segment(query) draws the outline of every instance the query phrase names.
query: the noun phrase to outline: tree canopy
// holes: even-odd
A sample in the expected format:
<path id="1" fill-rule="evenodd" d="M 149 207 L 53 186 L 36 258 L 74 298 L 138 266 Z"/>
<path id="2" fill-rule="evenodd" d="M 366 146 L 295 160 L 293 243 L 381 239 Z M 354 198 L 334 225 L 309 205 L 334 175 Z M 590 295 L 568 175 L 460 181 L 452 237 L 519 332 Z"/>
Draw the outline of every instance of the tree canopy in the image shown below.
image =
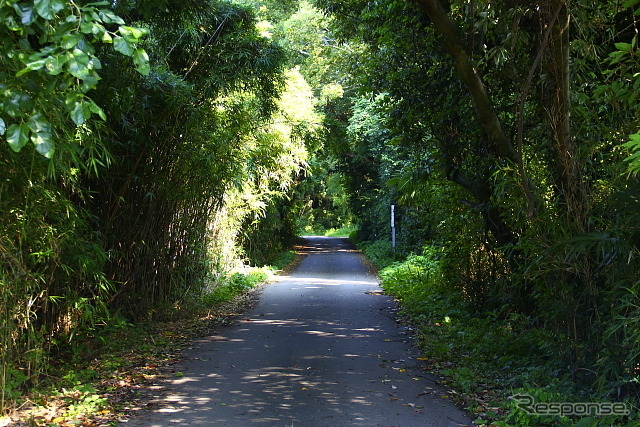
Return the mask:
<path id="1" fill-rule="evenodd" d="M 220 278 L 242 264 L 267 264 L 300 233 L 356 225 L 352 239 L 389 262 L 408 260 L 407 270 L 428 262 L 432 278 L 408 281 L 405 287 L 426 313 L 437 298 L 452 298 L 458 309 L 482 319 L 526 319 L 527 328 L 547 335 L 559 374 L 570 376 L 581 390 L 637 399 L 639 261 L 640 69 L 638 61 L 639 1 L 553 0 L 383 0 L 228 0 L 8 1 L 0 4 L 0 281 L 2 382 L 14 394 L 39 377 L 48 355 L 72 341 L 77 331 L 92 331 L 120 316 L 131 320 L 160 316 L 225 284 Z M 396 248 L 391 247 L 390 205 L 395 205 Z M 390 277 L 405 274 L 397 264 Z M 576 372 L 593 372 L 583 380 Z"/>

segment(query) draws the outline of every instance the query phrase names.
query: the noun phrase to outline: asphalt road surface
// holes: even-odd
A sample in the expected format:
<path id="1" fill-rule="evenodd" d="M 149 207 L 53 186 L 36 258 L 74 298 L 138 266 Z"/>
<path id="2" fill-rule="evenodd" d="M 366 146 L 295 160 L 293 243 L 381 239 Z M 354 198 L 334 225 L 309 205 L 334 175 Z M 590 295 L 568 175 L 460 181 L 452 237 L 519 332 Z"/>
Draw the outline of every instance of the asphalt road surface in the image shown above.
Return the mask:
<path id="1" fill-rule="evenodd" d="M 265 287 L 258 305 L 240 318 L 239 324 L 200 340 L 184 354 L 184 362 L 175 369 L 182 374 L 166 379 L 158 386 L 153 409 L 136 415 L 120 426 L 267 426 L 300 427 L 377 426 L 390 427 L 463 426 L 472 425 L 470 418 L 445 398 L 446 392 L 437 385 L 434 378 L 425 372 L 406 329 L 393 320 L 393 301 L 380 293 L 376 277 L 367 270 L 359 253 L 351 248 L 346 239 L 314 237 L 307 239 L 307 255 L 292 273 Z"/>

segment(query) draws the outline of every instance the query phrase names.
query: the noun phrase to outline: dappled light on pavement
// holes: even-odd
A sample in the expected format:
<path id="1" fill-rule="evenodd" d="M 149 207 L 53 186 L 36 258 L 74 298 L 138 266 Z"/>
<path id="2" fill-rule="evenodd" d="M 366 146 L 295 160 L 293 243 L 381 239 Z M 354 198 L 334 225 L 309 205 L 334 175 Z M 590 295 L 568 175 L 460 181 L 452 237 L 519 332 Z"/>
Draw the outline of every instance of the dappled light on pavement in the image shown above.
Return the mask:
<path id="1" fill-rule="evenodd" d="M 189 425 L 241 426 L 246 425 L 285 426 L 450 426 L 471 425 L 468 418 L 440 396 L 444 394 L 424 369 L 411 345 L 408 331 L 395 323 L 393 301 L 381 293 L 375 276 L 371 274 L 356 251 L 344 240 L 314 237 L 304 248 L 308 254 L 295 271 L 264 288 L 260 303 L 255 309 L 239 318 L 237 326 L 200 339 L 185 355 L 185 362 L 176 367 L 177 377 L 168 380 L 156 392 L 154 404 L 161 408 L 131 420 L 129 424 L 146 426 Z"/>

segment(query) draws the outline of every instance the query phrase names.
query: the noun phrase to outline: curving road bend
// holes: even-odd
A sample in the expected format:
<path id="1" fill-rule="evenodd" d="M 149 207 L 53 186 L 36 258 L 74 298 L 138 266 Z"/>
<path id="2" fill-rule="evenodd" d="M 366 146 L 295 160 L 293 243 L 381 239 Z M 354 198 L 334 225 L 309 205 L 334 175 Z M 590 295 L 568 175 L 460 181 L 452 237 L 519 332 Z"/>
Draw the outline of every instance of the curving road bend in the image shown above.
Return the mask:
<path id="1" fill-rule="evenodd" d="M 380 293 L 376 277 L 367 270 L 359 253 L 344 238 L 308 237 L 305 257 L 295 271 L 264 288 L 258 305 L 240 319 L 239 324 L 198 341 L 193 348 L 185 352 L 183 365 L 175 368 L 185 376 L 165 379 L 159 386 L 152 410 L 136 415 L 121 426 L 268 426 L 297 427 L 377 426 L 390 427 L 465 426 L 474 425 L 466 414 L 441 397 L 445 393 L 422 368 L 405 330 L 393 320 L 393 301 Z"/>

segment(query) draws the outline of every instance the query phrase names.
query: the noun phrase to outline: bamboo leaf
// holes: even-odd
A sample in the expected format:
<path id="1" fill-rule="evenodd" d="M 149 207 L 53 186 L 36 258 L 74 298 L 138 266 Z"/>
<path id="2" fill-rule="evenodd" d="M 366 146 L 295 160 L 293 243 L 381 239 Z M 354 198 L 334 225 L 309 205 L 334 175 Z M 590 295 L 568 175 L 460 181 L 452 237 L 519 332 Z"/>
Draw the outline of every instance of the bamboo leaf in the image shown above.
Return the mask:
<path id="1" fill-rule="evenodd" d="M 615 47 L 620 51 L 624 52 L 628 52 L 632 49 L 632 45 L 629 43 L 615 43 Z"/>

